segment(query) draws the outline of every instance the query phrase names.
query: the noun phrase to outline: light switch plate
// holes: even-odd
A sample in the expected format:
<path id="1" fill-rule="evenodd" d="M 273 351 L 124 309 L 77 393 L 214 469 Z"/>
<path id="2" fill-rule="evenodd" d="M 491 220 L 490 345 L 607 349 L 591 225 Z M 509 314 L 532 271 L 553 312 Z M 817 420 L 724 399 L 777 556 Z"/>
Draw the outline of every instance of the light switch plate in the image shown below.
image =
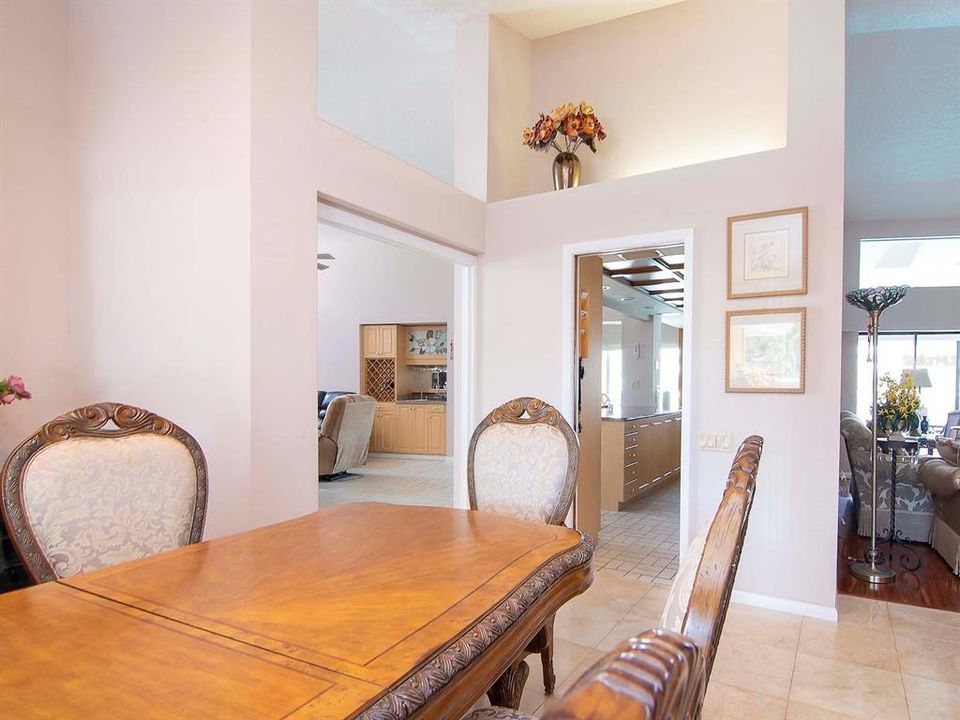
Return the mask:
<path id="1" fill-rule="evenodd" d="M 732 433 L 728 432 L 698 432 L 698 447 L 703 450 L 720 451 L 729 451 L 732 447 Z"/>

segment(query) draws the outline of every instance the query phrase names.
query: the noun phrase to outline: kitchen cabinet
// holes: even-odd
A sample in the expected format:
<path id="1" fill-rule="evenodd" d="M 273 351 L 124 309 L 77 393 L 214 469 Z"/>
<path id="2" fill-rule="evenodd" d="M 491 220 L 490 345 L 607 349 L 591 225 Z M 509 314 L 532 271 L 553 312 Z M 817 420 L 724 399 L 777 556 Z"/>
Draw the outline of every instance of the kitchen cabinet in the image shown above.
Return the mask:
<path id="1" fill-rule="evenodd" d="M 397 358 L 397 341 L 398 325 L 362 325 L 362 353 L 364 358 Z"/>
<path id="2" fill-rule="evenodd" d="M 618 510 L 662 484 L 676 480 L 680 475 L 681 435 L 681 413 L 664 413 L 647 417 L 623 420 L 619 419 L 606 419 L 602 420 L 601 497 L 601 507 L 606 510 Z"/>
<path id="3" fill-rule="evenodd" d="M 392 452 L 409 454 L 446 455 L 446 407 L 441 404 L 415 403 L 407 404 L 402 403 L 379 403 L 375 415 L 370 444 L 370 452 Z"/>

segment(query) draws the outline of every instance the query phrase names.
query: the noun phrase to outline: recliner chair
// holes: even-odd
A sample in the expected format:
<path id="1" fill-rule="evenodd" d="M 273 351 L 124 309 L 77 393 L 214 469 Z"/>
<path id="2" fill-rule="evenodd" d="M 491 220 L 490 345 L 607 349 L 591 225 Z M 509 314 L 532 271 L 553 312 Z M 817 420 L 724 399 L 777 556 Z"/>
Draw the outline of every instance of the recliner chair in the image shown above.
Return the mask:
<path id="1" fill-rule="evenodd" d="M 368 395 L 349 394 L 334 398 L 327 407 L 318 436 L 319 474 L 321 479 L 328 480 L 366 463 L 375 414 L 378 406 L 377 401 Z"/>
<path id="2" fill-rule="evenodd" d="M 322 426 L 323 420 L 331 402 L 338 397 L 355 394 L 353 391 L 328 391 L 318 390 L 318 429 Z"/>

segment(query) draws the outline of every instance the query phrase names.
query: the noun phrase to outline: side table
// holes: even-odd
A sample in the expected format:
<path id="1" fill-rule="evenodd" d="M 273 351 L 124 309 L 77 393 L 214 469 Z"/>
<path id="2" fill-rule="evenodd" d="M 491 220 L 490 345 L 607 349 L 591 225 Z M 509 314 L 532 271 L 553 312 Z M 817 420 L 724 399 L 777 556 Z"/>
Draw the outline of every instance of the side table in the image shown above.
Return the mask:
<path id="1" fill-rule="evenodd" d="M 900 559 L 900 564 L 906 571 L 913 572 L 918 570 L 922 563 L 919 553 L 904 539 L 901 532 L 896 527 L 896 492 L 897 482 L 896 477 L 898 452 L 903 452 L 905 456 L 918 456 L 921 443 L 916 438 L 877 438 L 878 450 L 890 456 L 891 461 L 890 470 L 890 524 L 886 532 L 879 535 L 878 545 L 887 544 L 889 551 L 888 558 L 890 570 L 893 570 L 894 548 L 899 545 L 904 554 Z M 913 562 L 908 562 L 906 556 L 912 556 Z"/>

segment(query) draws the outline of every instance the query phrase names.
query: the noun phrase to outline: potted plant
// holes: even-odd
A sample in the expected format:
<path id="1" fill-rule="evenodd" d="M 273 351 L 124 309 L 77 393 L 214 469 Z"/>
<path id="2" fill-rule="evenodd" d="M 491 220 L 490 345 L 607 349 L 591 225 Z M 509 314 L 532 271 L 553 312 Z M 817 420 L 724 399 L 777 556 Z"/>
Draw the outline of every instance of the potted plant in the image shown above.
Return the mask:
<path id="1" fill-rule="evenodd" d="M 522 134 L 522 142 L 532 149 L 542 152 L 552 148 L 558 152 L 553 162 L 553 178 L 555 190 L 579 186 L 581 162 L 575 153 L 581 145 L 585 145 L 596 154 L 598 143 L 606 138 L 606 134 L 592 107 L 583 100 L 578 104 L 570 102 L 557 106 L 548 114 L 541 113 L 538 120 L 533 127 L 524 128 Z M 558 138 L 562 138 L 563 149 L 558 142 Z"/>
<path id="2" fill-rule="evenodd" d="M 891 375 L 887 374 L 881 378 L 881 383 L 885 386 L 877 407 L 878 430 L 892 437 L 901 437 L 905 434 L 915 435 L 920 425 L 920 418 L 918 412 L 920 405 L 920 397 L 912 376 L 908 374 L 903 376 L 898 382 Z"/>

